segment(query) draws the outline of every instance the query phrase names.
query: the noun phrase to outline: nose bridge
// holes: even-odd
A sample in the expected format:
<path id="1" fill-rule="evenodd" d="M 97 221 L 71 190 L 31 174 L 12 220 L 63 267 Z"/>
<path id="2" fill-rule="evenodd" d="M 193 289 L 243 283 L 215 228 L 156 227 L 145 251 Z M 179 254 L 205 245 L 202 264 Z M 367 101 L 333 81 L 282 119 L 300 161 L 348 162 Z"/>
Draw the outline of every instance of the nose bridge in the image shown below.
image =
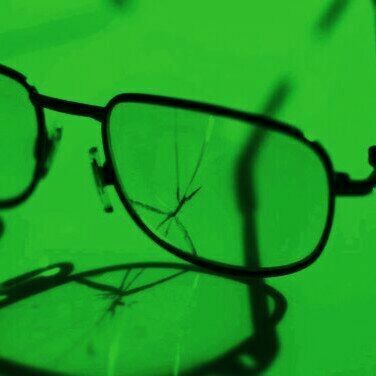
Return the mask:
<path id="1" fill-rule="evenodd" d="M 55 98 L 40 94 L 33 90 L 30 95 L 33 103 L 40 108 L 47 109 L 66 114 L 87 117 L 101 123 L 105 120 L 106 114 L 106 107 L 97 106 Z M 111 213 L 113 210 L 108 194 L 106 190 L 106 186 L 114 184 L 114 176 L 108 162 L 100 163 L 98 150 L 96 147 L 92 147 L 89 152 L 92 170 L 96 187 L 105 212 Z"/>
<path id="2" fill-rule="evenodd" d="M 79 116 L 88 117 L 95 120 L 99 122 L 103 122 L 105 118 L 106 112 L 106 107 L 99 106 L 93 105 L 77 102 L 60 99 L 40 94 L 36 92 L 32 92 L 31 97 L 33 103 L 43 108 L 49 109 L 55 111 L 67 114 Z"/>

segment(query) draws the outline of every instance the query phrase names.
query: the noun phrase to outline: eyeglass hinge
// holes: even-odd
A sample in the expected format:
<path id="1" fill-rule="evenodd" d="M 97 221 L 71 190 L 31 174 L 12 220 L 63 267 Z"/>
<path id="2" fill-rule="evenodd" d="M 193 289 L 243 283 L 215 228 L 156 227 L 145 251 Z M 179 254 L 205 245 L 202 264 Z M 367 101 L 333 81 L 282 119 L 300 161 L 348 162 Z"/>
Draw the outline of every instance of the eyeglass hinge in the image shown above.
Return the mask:
<path id="1" fill-rule="evenodd" d="M 371 146 L 368 151 L 368 158 L 369 164 L 373 167 L 373 171 L 371 173 L 367 178 L 358 180 L 351 179 L 347 173 L 338 172 L 334 174 L 334 184 L 335 194 L 341 196 L 361 196 L 366 195 L 371 193 L 376 185 L 376 146 Z"/>

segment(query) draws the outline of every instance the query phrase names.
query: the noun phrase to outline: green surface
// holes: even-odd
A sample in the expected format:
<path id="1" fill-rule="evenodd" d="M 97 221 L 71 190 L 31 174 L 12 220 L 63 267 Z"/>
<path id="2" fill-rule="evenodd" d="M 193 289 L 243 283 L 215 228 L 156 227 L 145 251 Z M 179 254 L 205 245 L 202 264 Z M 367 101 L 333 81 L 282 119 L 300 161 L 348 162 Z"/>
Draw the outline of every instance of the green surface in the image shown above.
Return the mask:
<path id="1" fill-rule="evenodd" d="M 296 126 L 325 146 L 333 160 L 335 168 L 360 178 L 368 174 L 367 147 L 375 143 L 375 91 L 376 87 L 374 9 L 371 1 L 344 1 L 345 7 L 337 19 L 331 16 L 329 1 L 239 1 L 235 3 L 212 1 L 123 1 L 54 1 L 34 0 L 25 7 L 25 2 L 5 0 L 0 15 L 0 62 L 23 72 L 39 91 L 47 95 L 101 105 L 120 92 L 142 92 L 190 98 L 256 112 L 265 112 Z M 134 266 L 128 275 L 129 265 L 86 276 L 85 281 L 73 281 L 0 310 L 0 357 L 5 360 L 75 375 L 177 375 L 189 371 L 209 375 L 251 373 L 256 364 L 263 364 L 266 375 L 375 375 L 376 369 L 374 332 L 376 240 L 374 222 L 375 196 L 338 199 L 333 230 L 324 253 L 314 265 L 299 274 L 266 281 L 285 296 L 288 304 L 287 312 L 276 328 L 270 315 L 275 305 L 262 280 L 249 286 L 203 273 L 189 272 L 176 275 L 183 267 Z M 112 188 L 109 194 L 115 213 L 104 214 L 90 169 L 89 147 L 101 145 L 100 128 L 90 120 L 47 112 L 48 128 L 63 127 L 63 137 L 47 177 L 28 201 L 18 208 L 2 213 L 5 229 L 0 245 L 0 281 L 58 262 L 71 262 L 76 273 L 116 265 L 143 262 L 181 262 L 157 246 L 139 230 L 124 210 Z M 110 287 L 106 293 L 97 286 L 127 287 L 134 277 L 133 289 L 169 277 L 163 284 L 123 297 L 124 305 L 113 305 Z M 223 363 L 215 361 L 230 350 L 230 354 Z M 206 371 L 198 368 L 211 362 L 213 367 Z M 272 99 L 281 87 L 279 102 Z"/>

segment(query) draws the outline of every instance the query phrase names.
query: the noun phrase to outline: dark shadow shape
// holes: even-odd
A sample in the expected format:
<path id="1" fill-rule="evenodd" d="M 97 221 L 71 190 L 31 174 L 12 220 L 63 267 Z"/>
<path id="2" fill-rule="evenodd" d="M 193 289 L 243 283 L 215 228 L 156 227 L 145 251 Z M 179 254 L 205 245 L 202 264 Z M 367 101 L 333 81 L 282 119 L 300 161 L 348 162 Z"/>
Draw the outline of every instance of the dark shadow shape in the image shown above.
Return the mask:
<path id="1" fill-rule="evenodd" d="M 0 356 L 0 374 L 6 376 L 4 375 L 25 376 L 68 376 L 59 373 L 48 371 L 43 370 L 39 368 L 23 365 L 17 362 L 4 358 Z M 72 264 L 68 263 L 58 264 L 41 269 L 36 270 L 16 277 L 9 280 L 4 283 L 0 284 L 0 310 L 1 308 L 1 298 L 5 296 L 2 292 L 6 285 L 6 289 L 8 289 L 15 284 L 24 282 L 33 278 L 38 278 L 37 276 L 41 274 L 46 271 L 58 268 L 60 275 L 65 279 L 69 273 L 70 268 Z M 4 233 L 5 226 L 2 218 L 0 216 L 0 240 Z M 25 296 L 33 295 L 33 292 L 29 290 L 30 291 L 25 291 Z"/>
<path id="2" fill-rule="evenodd" d="M 91 270 L 71 275 L 74 266 L 70 263 L 55 264 L 45 268 L 32 271 L 6 281 L 0 285 L 2 293 L 6 298 L 0 304 L 0 309 L 5 309 L 11 305 L 69 283 L 77 283 L 93 289 L 105 292 L 118 292 L 117 287 L 96 282 L 89 279 L 111 272 L 129 270 L 136 268 L 170 269 L 176 272 L 172 275 L 148 284 L 130 289 L 123 294 L 127 296 L 141 292 L 167 282 L 188 272 L 196 272 L 236 281 L 243 284 L 250 285 L 256 281 L 252 278 L 237 278 L 218 274 L 195 266 L 176 263 L 140 262 L 138 263 L 115 265 Z M 246 347 L 248 351 L 252 341 L 251 337 L 216 359 L 197 369 L 193 369 L 182 373 L 189 375 L 198 374 L 203 375 L 212 371 L 219 375 L 223 372 L 224 362 L 229 365 L 236 363 L 241 351 Z M 27 366 L 0 357 L 0 370 L 3 375 L 63 375 Z M 272 298 L 274 302 L 274 312 L 266 318 L 269 326 L 276 326 L 286 313 L 287 303 L 283 296 L 272 287 L 264 285 L 264 295 Z M 58 268 L 59 272 L 52 276 L 40 276 L 44 273 L 51 271 Z M 257 352 L 256 345 L 252 350 Z M 233 355 L 234 360 L 230 361 Z"/>
<path id="3" fill-rule="evenodd" d="M 259 252 L 257 234 L 257 194 L 256 185 L 253 177 L 259 151 L 267 139 L 268 132 L 258 127 L 254 132 L 245 146 L 238 160 L 235 179 L 236 183 L 239 210 L 243 219 L 243 241 L 245 265 L 255 271 L 262 266 Z M 231 363 L 221 365 L 229 376 L 236 366 L 236 375 L 253 375 L 260 374 L 270 366 L 276 357 L 280 346 L 274 324 L 270 326 L 268 301 L 265 292 L 265 280 L 257 277 L 249 287 L 249 300 L 251 316 L 251 320 L 255 329 L 255 333 L 252 339 L 244 342 L 241 347 L 244 353 L 253 354 L 257 361 L 252 369 L 246 367 L 238 361 L 235 365 Z M 282 78 L 272 89 L 269 97 L 263 107 L 263 114 L 274 115 L 282 107 L 291 91 L 291 83 L 287 80 Z M 226 357 L 222 362 L 226 363 Z"/>
<path id="4" fill-rule="evenodd" d="M 131 5 L 129 4 L 134 2 L 132 1 L 134 0 L 107 0 L 107 1 L 110 5 L 115 7 L 119 9 L 123 9 Z"/>
<path id="5" fill-rule="evenodd" d="M 0 309 L 18 301 L 26 299 L 37 294 L 39 294 L 65 283 L 73 270 L 73 264 L 69 263 L 59 263 L 43 268 L 37 269 L 8 280 L 0 284 Z M 58 272 L 47 276 L 42 275 L 55 270 Z"/>
<path id="6" fill-rule="evenodd" d="M 67 374 L 59 373 L 51 371 L 47 371 L 39 368 L 23 365 L 17 362 L 6 359 L 0 357 L 0 374 L 3 376 L 61 376 L 70 376 Z"/>
<path id="7" fill-rule="evenodd" d="M 12 30 L 0 33 L 0 45 L 2 46 L 0 54 L 0 59 L 6 59 L 23 54 L 32 52 L 48 48 L 54 48 L 78 39 L 82 39 L 96 34 L 106 27 L 114 18 L 114 16 L 102 14 L 98 11 L 94 11 L 83 14 L 69 16 L 51 21 L 47 21 L 38 25 L 28 27 L 17 30 Z"/>
<path id="8" fill-rule="evenodd" d="M 270 362 L 273 358 L 270 357 L 271 351 L 268 352 L 268 358 L 265 353 L 261 352 L 265 350 L 265 343 L 260 341 L 261 329 L 260 327 L 256 335 L 247 338 L 238 345 L 216 359 L 187 372 L 186 376 L 207 375 L 246 375 L 248 376 L 261 374 L 269 366 Z M 270 334 L 270 328 L 277 326 L 284 316 L 287 310 L 287 301 L 283 295 L 278 291 L 264 282 L 259 281 L 251 291 L 250 295 L 256 291 L 256 294 L 265 297 L 269 296 L 274 301 L 275 305 L 273 313 L 263 317 L 262 324 L 264 328 L 267 327 L 266 337 L 268 335 L 268 344 L 273 339 Z M 241 362 L 240 356 L 246 354 L 253 355 L 256 362 L 256 367 L 251 369 Z M 249 288 L 251 289 L 251 284 Z"/>
<path id="9" fill-rule="evenodd" d="M 338 23 L 350 4 L 350 0 L 332 0 L 332 1 L 325 10 L 319 19 L 315 27 L 315 32 L 321 35 L 328 34 L 332 32 L 334 28 Z"/>
<path id="10" fill-rule="evenodd" d="M 293 90 L 293 86 L 290 80 L 286 78 L 281 78 L 275 85 L 271 91 L 270 95 L 268 99 L 264 105 L 262 113 L 264 113 L 269 116 L 275 116 L 278 112 L 285 104 L 287 100 L 291 95 Z"/>

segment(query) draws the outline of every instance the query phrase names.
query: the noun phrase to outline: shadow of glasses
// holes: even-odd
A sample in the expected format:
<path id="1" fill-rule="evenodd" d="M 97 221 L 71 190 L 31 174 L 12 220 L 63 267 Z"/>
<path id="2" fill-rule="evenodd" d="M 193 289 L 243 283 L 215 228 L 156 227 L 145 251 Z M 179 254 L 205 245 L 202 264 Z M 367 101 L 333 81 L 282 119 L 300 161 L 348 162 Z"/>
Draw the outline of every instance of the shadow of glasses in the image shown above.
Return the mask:
<path id="1" fill-rule="evenodd" d="M 2 298 L 0 302 L 0 311 L 18 303 L 45 293 L 67 284 L 76 284 L 105 293 L 110 298 L 111 302 L 106 310 L 105 315 L 114 315 L 117 306 L 124 305 L 122 299 L 133 295 L 137 295 L 167 283 L 187 273 L 209 274 L 219 278 L 225 278 L 193 266 L 172 263 L 150 262 L 114 265 L 73 274 L 74 265 L 67 262 L 52 265 L 25 273 L 0 284 L 0 291 Z M 234 374 L 240 357 L 246 352 L 253 356 L 257 364 L 261 362 L 257 337 L 251 336 L 215 359 L 210 360 L 205 364 L 193 369 L 182 371 L 182 375 L 208 375 L 212 374 L 223 375 Z M 287 306 L 286 300 L 278 291 L 264 283 L 262 293 L 273 301 L 274 310 L 263 322 L 264 326 L 275 327 L 284 316 Z M 59 373 L 34 368 L 0 357 L 0 368 L 5 375 L 55 375 Z M 154 270 L 152 269 L 172 272 L 167 276 L 133 288 L 133 284 L 142 272 Z M 92 278 L 120 271 L 124 273 L 124 277 L 120 286 L 114 286 L 110 284 L 97 282 Z M 261 367 L 252 370 L 248 369 L 247 373 L 236 373 L 250 375 L 259 374 Z M 253 280 L 239 280 L 234 281 L 252 287 Z M 128 278 L 133 270 L 139 270 L 132 279 Z M 260 284 L 257 291 L 261 289 Z M 234 278 L 224 277 L 233 280 Z M 128 284 L 124 282 L 128 279 Z"/>

